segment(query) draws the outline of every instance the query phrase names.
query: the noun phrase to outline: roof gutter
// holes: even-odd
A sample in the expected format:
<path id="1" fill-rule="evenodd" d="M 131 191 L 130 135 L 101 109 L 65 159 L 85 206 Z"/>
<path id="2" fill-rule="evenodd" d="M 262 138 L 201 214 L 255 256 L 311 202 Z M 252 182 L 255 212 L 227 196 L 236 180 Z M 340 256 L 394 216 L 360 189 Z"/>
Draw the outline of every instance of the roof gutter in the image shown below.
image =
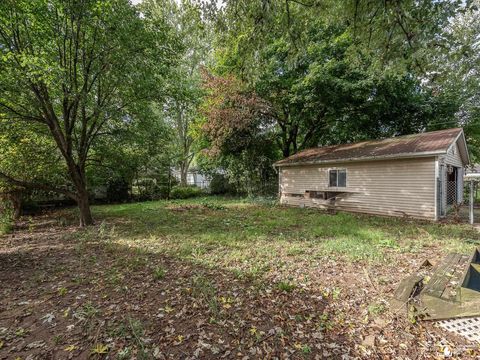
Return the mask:
<path id="1" fill-rule="evenodd" d="M 376 156 L 361 157 L 351 158 L 344 158 L 329 160 L 312 161 L 304 162 L 298 161 L 300 162 L 282 163 L 284 164 L 276 162 L 273 166 L 276 167 L 283 167 L 305 165 L 315 165 L 324 164 L 339 163 L 350 162 L 371 161 L 380 160 L 397 159 L 401 159 L 422 157 L 426 157 L 439 155 L 448 153 L 444 150 L 437 150 L 439 151 L 434 151 L 414 153 L 394 154 L 390 155 Z"/>

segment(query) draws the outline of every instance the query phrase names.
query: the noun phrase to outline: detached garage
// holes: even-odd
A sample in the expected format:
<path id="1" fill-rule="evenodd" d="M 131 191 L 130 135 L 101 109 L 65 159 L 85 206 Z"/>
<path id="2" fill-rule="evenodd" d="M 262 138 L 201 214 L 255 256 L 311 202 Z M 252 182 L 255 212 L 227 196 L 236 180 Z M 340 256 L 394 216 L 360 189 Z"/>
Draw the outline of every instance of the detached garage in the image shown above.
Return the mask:
<path id="1" fill-rule="evenodd" d="M 304 207 L 335 208 L 341 210 L 393 216 L 407 216 L 435 220 L 444 217 L 451 206 L 461 203 L 463 199 L 463 176 L 465 166 L 469 164 L 469 156 L 464 134 L 462 128 L 455 128 L 386 139 L 308 149 L 280 161 L 275 164 L 279 171 L 279 184 L 280 200 L 282 204 Z"/>

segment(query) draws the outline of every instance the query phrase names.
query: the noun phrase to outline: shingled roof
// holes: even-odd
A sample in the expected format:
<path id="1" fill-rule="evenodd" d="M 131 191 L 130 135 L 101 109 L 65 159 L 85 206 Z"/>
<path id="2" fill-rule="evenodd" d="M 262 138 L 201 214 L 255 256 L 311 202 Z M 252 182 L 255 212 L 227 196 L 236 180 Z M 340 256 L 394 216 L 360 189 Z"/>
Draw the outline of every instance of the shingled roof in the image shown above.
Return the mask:
<path id="1" fill-rule="evenodd" d="M 330 162 L 373 160 L 389 158 L 405 158 L 434 155 L 446 153 L 450 146 L 461 136 L 463 137 L 463 132 L 462 128 L 454 128 L 452 129 L 442 130 L 389 138 L 381 140 L 368 141 L 346 144 L 307 149 L 275 163 L 275 166 L 282 166 L 323 163 Z M 460 151 L 468 163 L 468 151 L 466 147 Z"/>

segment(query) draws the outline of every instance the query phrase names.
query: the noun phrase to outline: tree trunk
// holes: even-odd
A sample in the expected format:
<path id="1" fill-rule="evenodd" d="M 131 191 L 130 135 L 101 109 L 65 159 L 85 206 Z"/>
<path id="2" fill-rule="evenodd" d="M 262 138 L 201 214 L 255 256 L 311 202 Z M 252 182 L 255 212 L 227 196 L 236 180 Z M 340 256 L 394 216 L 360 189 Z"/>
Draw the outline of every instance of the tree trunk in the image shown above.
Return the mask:
<path id="1" fill-rule="evenodd" d="M 74 185 L 76 190 L 75 195 L 75 199 L 77 203 L 79 209 L 80 215 L 80 227 L 84 227 L 86 226 L 93 225 L 94 223 L 90 208 L 90 203 L 89 194 L 87 190 L 85 175 L 85 169 L 81 166 L 77 166 L 72 159 L 69 163 L 69 172 Z"/>
<path id="2" fill-rule="evenodd" d="M 187 186 L 188 168 L 188 167 L 185 160 L 180 166 L 180 184 L 183 186 Z"/>
<path id="3" fill-rule="evenodd" d="M 88 195 L 85 168 L 85 163 L 86 155 L 80 158 L 77 165 L 72 154 L 71 147 L 67 146 L 63 153 L 65 159 L 67 163 L 69 175 L 75 188 L 75 192 L 72 197 L 77 203 L 80 214 L 80 227 L 83 227 L 95 224 L 94 223 L 90 208 L 89 193 Z M 58 143 L 61 148 L 62 143 L 59 139 Z M 86 154 L 86 151 L 82 151 L 81 154 Z"/>
<path id="4" fill-rule="evenodd" d="M 93 225 L 94 221 L 91 213 L 90 204 L 88 193 L 85 188 L 84 189 L 77 192 L 77 197 L 78 195 L 77 202 L 80 213 L 80 227 L 84 227 L 86 226 Z"/>
<path id="5" fill-rule="evenodd" d="M 0 194 L 0 201 L 1 199 L 5 203 L 4 207 L 9 209 L 13 212 L 12 215 L 13 219 L 15 220 L 19 219 L 22 213 L 22 191 L 20 190 L 12 190 L 14 191 L 7 192 Z"/>
<path id="6" fill-rule="evenodd" d="M 22 213 L 22 193 L 19 191 L 15 192 L 10 193 L 10 201 L 11 201 L 14 213 L 13 216 L 15 220 L 19 219 Z"/>

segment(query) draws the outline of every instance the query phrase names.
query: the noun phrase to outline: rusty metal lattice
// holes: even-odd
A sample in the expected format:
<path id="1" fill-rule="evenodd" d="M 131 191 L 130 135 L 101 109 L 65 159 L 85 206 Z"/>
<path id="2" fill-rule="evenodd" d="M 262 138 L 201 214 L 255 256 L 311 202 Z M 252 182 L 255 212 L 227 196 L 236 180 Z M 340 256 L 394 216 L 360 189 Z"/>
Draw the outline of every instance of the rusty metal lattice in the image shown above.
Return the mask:
<path id="1" fill-rule="evenodd" d="M 475 317 L 471 318 L 461 318 L 445 320 L 438 321 L 434 324 L 448 331 L 458 335 L 462 336 L 471 341 L 475 341 L 480 342 L 480 317 Z"/>

